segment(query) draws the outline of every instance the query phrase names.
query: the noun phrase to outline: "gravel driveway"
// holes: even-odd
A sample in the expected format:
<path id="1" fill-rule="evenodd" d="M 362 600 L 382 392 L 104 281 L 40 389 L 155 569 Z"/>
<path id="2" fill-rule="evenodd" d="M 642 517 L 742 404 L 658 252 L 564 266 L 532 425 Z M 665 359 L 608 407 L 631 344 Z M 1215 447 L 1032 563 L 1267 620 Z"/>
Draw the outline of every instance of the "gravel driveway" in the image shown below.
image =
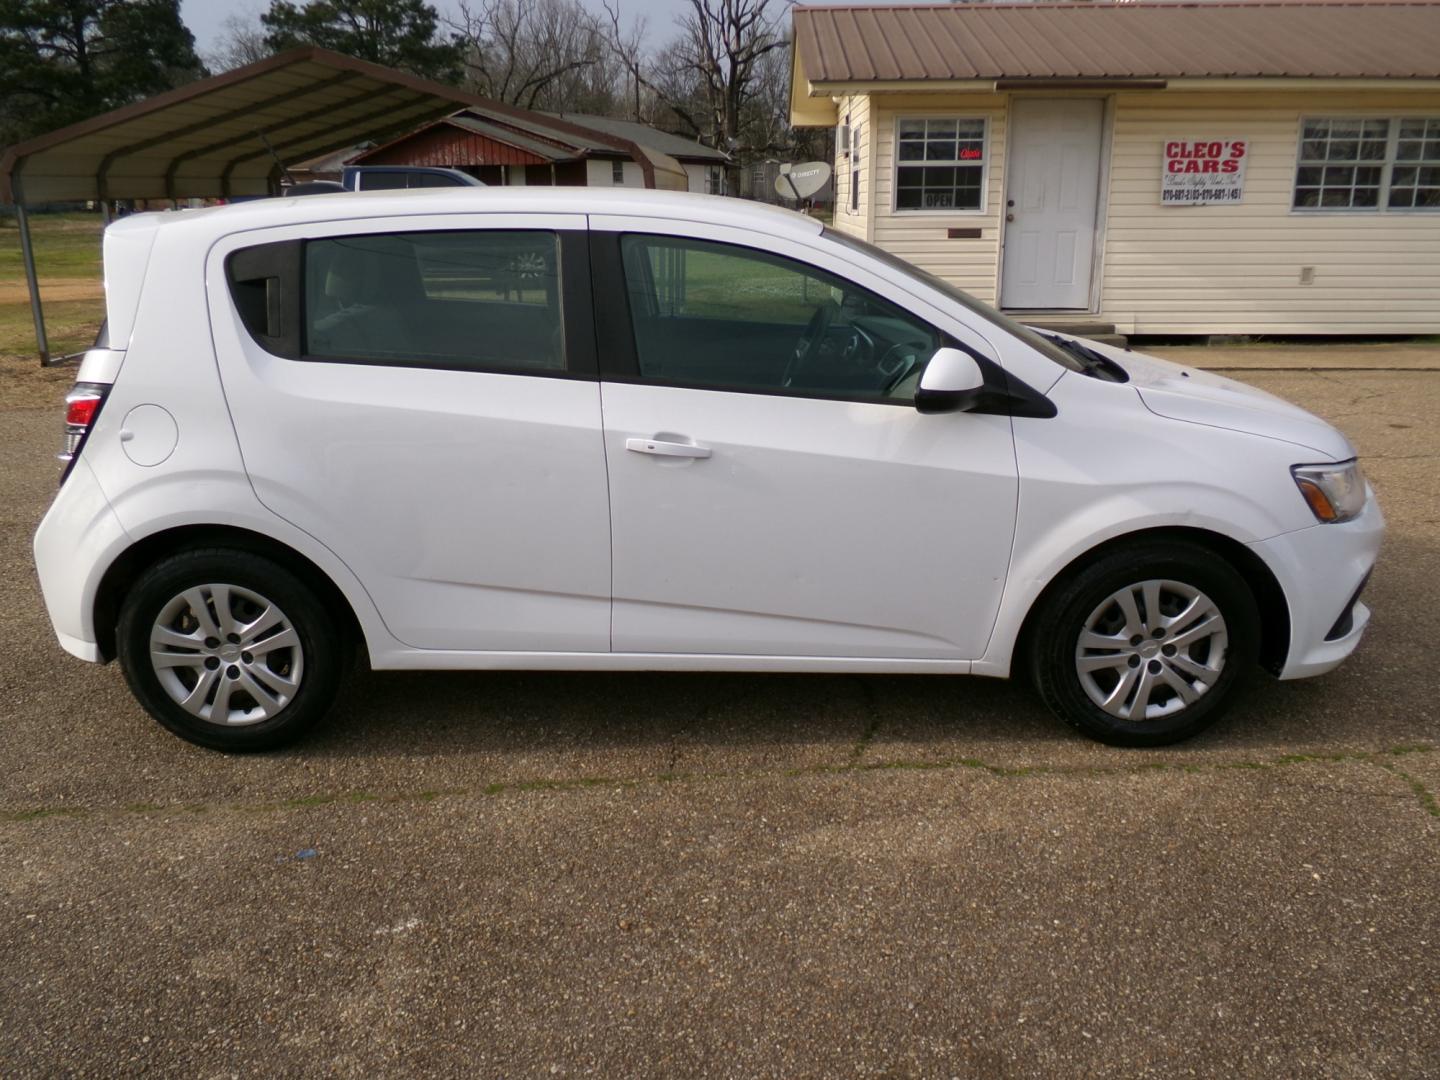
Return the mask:
<path id="1" fill-rule="evenodd" d="M 977 679 L 726 675 L 370 674 L 355 681 L 330 724 L 299 749 L 266 757 L 228 758 L 179 742 L 139 713 L 117 671 L 68 659 L 53 641 L 30 566 L 29 537 L 54 487 L 59 408 L 0 408 L 0 1075 L 607 1076 L 1433 1076 L 1440 1072 L 1440 685 L 1434 650 L 1440 638 L 1440 371 L 1275 366 L 1235 373 L 1337 422 L 1358 444 L 1393 528 L 1367 596 L 1376 618 L 1361 651 L 1336 674 L 1301 684 L 1261 680 L 1248 703 L 1202 739 L 1163 751 L 1118 751 L 1083 741 L 1047 717 L 1022 687 Z"/>

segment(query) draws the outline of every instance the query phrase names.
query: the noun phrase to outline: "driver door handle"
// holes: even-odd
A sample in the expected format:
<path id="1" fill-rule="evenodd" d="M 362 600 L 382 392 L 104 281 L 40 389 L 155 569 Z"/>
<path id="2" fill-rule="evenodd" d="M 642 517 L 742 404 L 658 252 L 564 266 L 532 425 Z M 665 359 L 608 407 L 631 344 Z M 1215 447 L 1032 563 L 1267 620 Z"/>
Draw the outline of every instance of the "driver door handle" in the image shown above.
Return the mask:
<path id="1" fill-rule="evenodd" d="M 710 458 L 711 448 L 692 444 L 641 438 L 628 438 L 625 445 L 627 450 L 639 453 L 670 457 L 698 459 Z"/>

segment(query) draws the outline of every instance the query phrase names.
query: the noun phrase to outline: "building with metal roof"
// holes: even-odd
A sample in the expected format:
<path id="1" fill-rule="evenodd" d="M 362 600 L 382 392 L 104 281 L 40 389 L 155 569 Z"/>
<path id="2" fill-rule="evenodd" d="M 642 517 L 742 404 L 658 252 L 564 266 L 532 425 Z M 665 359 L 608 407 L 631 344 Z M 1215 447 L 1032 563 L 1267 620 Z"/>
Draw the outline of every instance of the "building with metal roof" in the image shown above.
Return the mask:
<path id="1" fill-rule="evenodd" d="M 6 148 L 0 156 L 0 201 L 15 204 L 41 362 L 49 358 L 26 207 L 60 201 L 93 200 L 108 208 L 113 200 L 171 200 L 252 197 L 276 193 L 287 167 L 365 143 L 383 145 L 463 109 L 472 110 L 474 122 L 513 132 L 539 128 L 549 134 L 529 142 L 525 150 L 537 160 L 549 161 L 540 146 L 564 145 L 586 157 L 623 159 L 637 186 L 683 190 L 692 184 L 686 169 L 666 154 L 628 138 L 504 104 L 395 70 L 315 47 L 302 47 L 178 88 Z"/>
<path id="2" fill-rule="evenodd" d="M 795 7 L 790 112 L 798 126 L 836 126 L 836 227 L 881 245 L 1004 309 L 1120 334 L 1427 334 L 1440 332 L 1440 5 L 1432 0 L 1278 0 L 1110 3 L 1098 2 Z"/>
<path id="3" fill-rule="evenodd" d="M 494 105 L 470 107 L 347 158 L 345 164 L 425 165 L 458 168 L 491 185 L 657 186 L 721 194 L 727 155 L 699 143 L 634 122 L 580 114 L 537 113 L 495 109 Z M 663 183 L 652 180 L 656 169 L 663 170 Z"/>

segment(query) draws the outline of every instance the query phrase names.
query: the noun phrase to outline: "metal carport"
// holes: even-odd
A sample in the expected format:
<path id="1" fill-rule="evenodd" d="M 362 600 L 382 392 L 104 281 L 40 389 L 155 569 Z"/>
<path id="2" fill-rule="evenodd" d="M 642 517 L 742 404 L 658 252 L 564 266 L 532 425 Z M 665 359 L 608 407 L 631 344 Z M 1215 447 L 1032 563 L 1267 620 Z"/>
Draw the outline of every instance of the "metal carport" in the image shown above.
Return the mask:
<path id="1" fill-rule="evenodd" d="M 274 193 L 282 170 L 275 157 L 292 164 L 365 141 L 382 142 L 469 105 L 530 118 L 528 112 L 405 73 L 315 47 L 299 47 L 9 147 L 0 158 L 0 200 L 16 205 L 24 263 L 41 362 L 50 360 L 25 206 L 67 200 L 224 198 Z M 613 143 L 646 165 L 645 152 L 628 140 L 616 138 Z"/>

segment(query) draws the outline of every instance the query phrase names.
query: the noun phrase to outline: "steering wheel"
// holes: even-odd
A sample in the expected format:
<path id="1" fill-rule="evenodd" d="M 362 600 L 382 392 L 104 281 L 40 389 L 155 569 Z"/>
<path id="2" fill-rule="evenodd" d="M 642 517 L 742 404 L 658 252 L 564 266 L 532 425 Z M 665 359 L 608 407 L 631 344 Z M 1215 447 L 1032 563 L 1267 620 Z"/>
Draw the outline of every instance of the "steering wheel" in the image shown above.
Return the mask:
<path id="1" fill-rule="evenodd" d="M 881 389 L 882 393 L 889 394 L 913 372 L 919 362 L 913 343 L 903 342 L 887 350 L 875 366 L 877 372 L 884 380 Z"/>
<path id="2" fill-rule="evenodd" d="M 782 386 L 790 388 L 793 379 L 802 364 L 819 350 L 820 345 L 834 322 L 837 306 L 833 301 L 828 301 L 814 311 L 786 366 L 782 378 Z"/>

